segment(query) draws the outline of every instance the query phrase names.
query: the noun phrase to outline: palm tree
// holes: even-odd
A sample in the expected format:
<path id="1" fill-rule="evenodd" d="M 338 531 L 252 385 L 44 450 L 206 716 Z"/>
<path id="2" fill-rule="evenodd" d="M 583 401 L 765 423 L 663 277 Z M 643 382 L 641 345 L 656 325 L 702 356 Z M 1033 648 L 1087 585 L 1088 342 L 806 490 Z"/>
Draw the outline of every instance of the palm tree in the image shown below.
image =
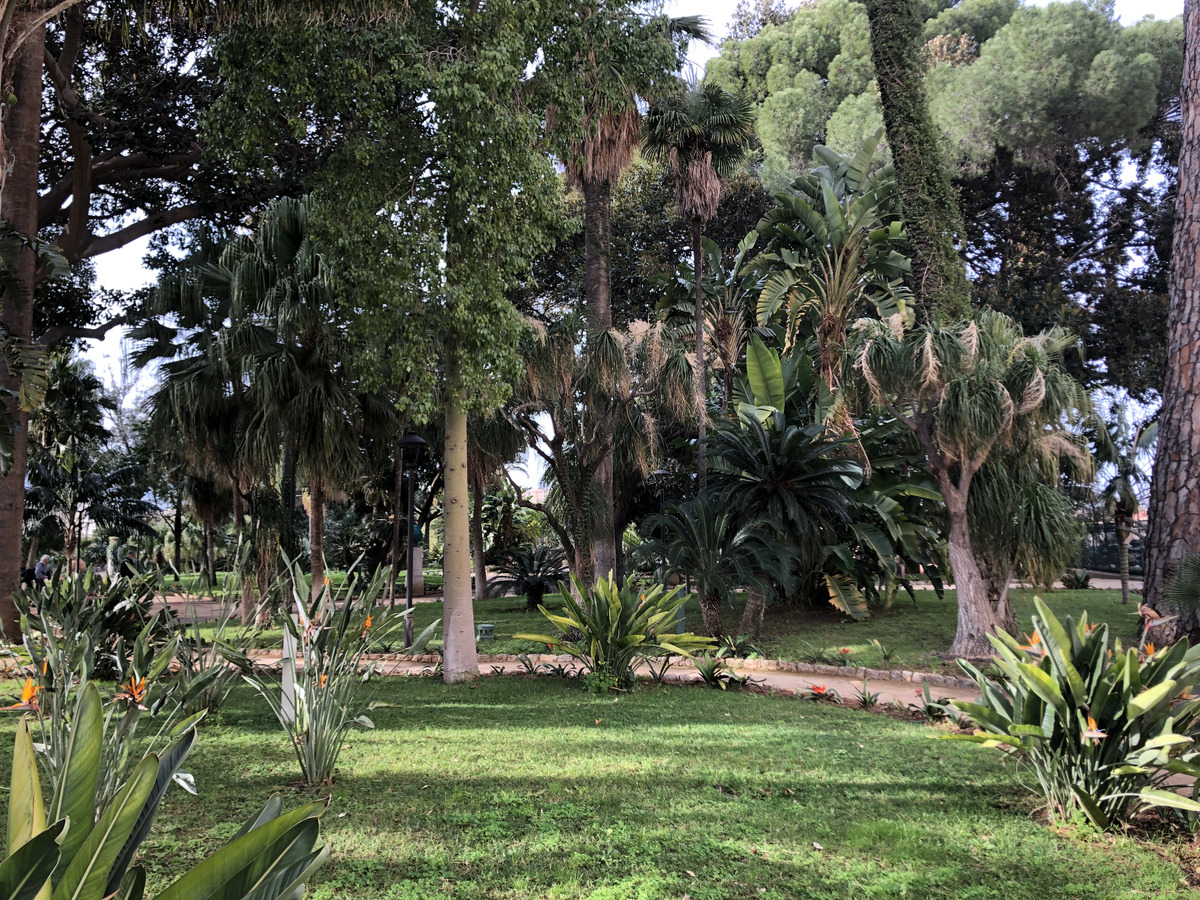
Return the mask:
<path id="1" fill-rule="evenodd" d="M 930 323 L 903 334 L 884 321 L 861 319 L 853 330 L 847 354 L 848 372 L 861 405 L 879 405 L 914 432 L 945 503 L 948 526 L 948 553 L 957 591 L 958 626 L 950 654 L 981 658 L 992 653 L 988 637 L 1004 624 L 992 603 L 975 548 L 969 512 L 973 482 L 994 451 L 1014 446 L 1039 459 L 1044 471 L 1055 471 L 1061 458 L 1076 457 L 1077 464 L 1084 465 L 1083 455 L 1067 429 L 1087 412 L 1088 396 L 1065 368 L 1062 355 L 1078 341 L 1063 329 L 1053 329 L 1028 338 L 1010 317 L 985 309 L 974 320 L 948 325 Z"/>
<path id="2" fill-rule="evenodd" d="M 1129 546 L 1133 535 L 1132 528 L 1134 519 L 1141 508 L 1140 487 L 1149 483 L 1150 477 L 1143 464 L 1144 457 L 1152 454 L 1158 437 L 1158 423 L 1157 416 L 1134 427 L 1129 418 L 1127 408 L 1122 404 L 1114 404 L 1111 411 L 1111 420 L 1106 423 L 1098 421 L 1092 431 L 1093 455 L 1100 466 L 1112 466 L 1112 472 L 1099 493 L 1105 513 L 1112 516 L 1117 536 L 1121 577 L 1122 603 L 1127 605 L 1129 596 Z"/>
<path id="3" fill-rule="evenodd" d="M 647 18 L 636 10 L 622 9 L 616 14 L 596 13 L 587 17 L 586 27 L 590 32 L 587 50 L 573 62 L 582 72 L 584 92 L 580 133 L 567 142 L 564 161 L 568 182 L 579 189 L 584 199 L 585 267 L 585 308 L 589 340 L 612 328 L 609 267 L 611 190 L 620 176 L 630 165 L 639 146 L 639 94 L 653 92 L 656 84 L 673 76 L 683 62 L 688 39 L 711 41 L 703 20 L 697 17 Z M 592 570 L 601 574 L 615 568 L 617 555 L 614 520 L 612 434 L 601 434 L 603 454 L 590 476 L 597 505 L 596 532 L 592 540 Z M 584 417 L 592 417 L 592 409 L 584 405 Z"/>
<path id="4" fill-rule="evenodd" d="M 697 454 L 700 491 L 707 486 L 706 442 L 707 434 L 705 345 L 702 238 L 704 223 L 716 217 L 725 177 L 730 177 L 741 163 L 753 129 L 753 108 L 746 99 L 712 84 L 701 84 L 680 95 L 663 97 L 650 108 L 642 125 L 646 156 L 666 159 L 674 173 L 678 211 L 691 224 L 695 301 L 696 392 L 699 421 Z"/>

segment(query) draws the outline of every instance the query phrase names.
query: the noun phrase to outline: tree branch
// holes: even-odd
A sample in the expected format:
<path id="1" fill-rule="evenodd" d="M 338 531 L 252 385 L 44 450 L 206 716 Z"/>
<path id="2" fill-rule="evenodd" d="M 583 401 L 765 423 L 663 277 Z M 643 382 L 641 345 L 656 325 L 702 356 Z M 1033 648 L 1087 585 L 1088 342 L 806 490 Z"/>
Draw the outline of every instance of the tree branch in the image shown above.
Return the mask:
<path id="1" fill-rule="evenodd" d="M 72 339 L 89 339 L 102 340 L 112 328 L 119 326 L 130 324 L 134 321 L 134 315 L 129 313 L 113 318 L 99 326 L 89 327 L 62 325 L 50 326 L 34 343 L 48 351 L 52 349 L 65 340 Z"/>

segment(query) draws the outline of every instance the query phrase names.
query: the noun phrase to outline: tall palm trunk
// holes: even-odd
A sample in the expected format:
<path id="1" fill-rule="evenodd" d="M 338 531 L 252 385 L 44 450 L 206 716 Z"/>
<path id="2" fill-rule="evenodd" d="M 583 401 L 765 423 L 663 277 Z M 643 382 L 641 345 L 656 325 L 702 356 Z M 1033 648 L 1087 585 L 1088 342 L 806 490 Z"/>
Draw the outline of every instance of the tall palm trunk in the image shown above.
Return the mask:
<path id="1" fill-rule="evenodd" d="M 203 524 L 203 566 L 207 585 L 210 591 L 215 591 L 216 583 L 216 576 L 214 546 L 214 524 L 206 519 Z"/>
<path id="2" fill-rule="evenodd" d="M 284 513 L 283 522 L 282 547 L 289 560 L 295 559 L 296 553 L 294 535 L 296 479 L 297 463 L 293 437 L 288 436 L 283 451 L 281 483 L 281 497 Z"/>
<path id="3" fill-rule="evenodd" d="M 244 532 L 244 501 L 238 480 L 235 476 L 232 483 L 232 500 L 235 538 L 237 542 L 238 553 L 237 560 L 239 567 L 238 575 L 241 598 L 240 603 L 241 622 L 249 622 L 254 614 L 257 604 L 255 580 L 248 568 L 249 558 L 241 555 Z"/>
<path id="4" fill-rule="evenodd" d="M 1122 605 L 1128 605 L 1130 587 L 1129 580 L 1129 545 L 1132 539 L 1132 521 L 1123 515 L 1118 515 L 1116 525 L 1116 534 L 1118 541 L 1118 550 L 1122 597 Z"/>
<path id="5" fill-rule="evenodd" d="M 707 433 L 707 379 L 705 359 L 705 339 L 702 273 L 702 221 L 695 217 L 691 223 L 691 229 L 695 286 L 695 304 L 696 370 L 695 374 L 697 411 L 699 419 L 697 453 L 698 490 L 702 492 L 706 489 L 707 479 L 707 462 L 706 455 Z"/>
<path id="6" fill-rule="evenodd" d="M 401 555 L 402 515 L 407 516 L 408 505 L 405 505 L 403 453 L 399 441 L 403 433 L 402 429 L 397 435 L 397 442 L 395 448 L 394 497 L 392 530 L 390 552 L 390 565 L 388 577 L 388 588 L 389 604 L 394 607 L 396 603 L 396 586 L 399 572 L 401 568 Z M 405 519 L 409 534 L 409 540 L 411 540 L 412 524 Z"/>
<path id="7" fill-rule="evenodd" d="M 585 181 L 582 186 L 585 203 L 585 285 L 586 315 L 589 337 L 605 332 L 612 327 L 610 268 L 611 236 L 611 181 L 605 180 Z M 614 505 L 613 435 L 606 429 L 596 429 L 593 411 L 584 409 L 584 415 L 592 419 L 591 427 L 596 430 L 600 458 L 591 480 L 591 487 L 597 501 L 597 515 L 592 543 L 592 572 L 599 578 L 616 569 L 617 555 L 614 528 L 615 513 Z"/>
<path id="8" fill-rule="evenodd" d="M 724 632 L 723 625 L 722 610 L 723 602 L 720 593 L 706 593 L 700 596 L 700 605 L 702 618 L 707 635 L 715 639 L 721 638 Z"/>
<path id="9" fill-rule="evenodd" d="M 174 513 L 173 528 L 174 545 L 173 564 L 175 573 L 174 579 L 178 584 L 182 567 L 182 549 L 181 549 L 183 530 L 182 510 L 183 498 L 181 494 L 177 494 Z"/>
<path id="10" fill-rule="evenodd" d="M 1200 338 L 1200 214 L 1200 11 L 1195 0 L 1184 3 L 1184 70 L 1182 82 L 1181 142 L 1169 288 L 1167 365 L 1162 397 L 1160 425 L 1148 512 L 1147 555 L 1144 578 L 1145 603 L 1165 615 L 1179 616 L 1158 630 L 1164 644 L 1200 632 L 1200 608 L 1174 608 L 1165 602 L 1164 590 L 1174 571 L 1189 555 L 1200 551 L 1200 403 Z"/>
<path id="11" fill-rule="evenodd" d="M 3 216 L 19 232 L 34 234 L 37 230 L 38 173 L 42 86 L 44 28 L 39 27 L 24 43 L 16 59 L 11 90 L 17 99 L 5 114 L 3 127 L 6 152 L 12 168 L 4 183 Z M 0 386 L 13 393 L 4 400 L 15 422 L 12 465 L 8 474 L 0 480 L 0 625 L 7 641 L 20 642 L 20 615 L 12 597 L 20 582 L 21 547 L 28 445 L 28 415 L 14 398 L 20 383 L 6 372 L 0 373 Z M 2 302 L 2 322 L 16 336 L 28 342 L 32 333 L 32 305 L 28 299 L 21 299 L 8 292 Z M 29 299 L 33 295 L 36 261 L 29 249 L 21 250 L 16 275 Z"/>
<path id="12" fill-rule="evenodd" d="M 453 347 L 448 352 L 448 377 L 449 387 L 445 408 L 445 435 L 444 466 L 445 480 L 443 573 L 444 579 L 444 628 L 445 644 L 443 657 L 444 679 L 447 684 L 475 680 L 479 676 L 472 602 L 468 499 L 468 457 L 466 397 L 457 377 L 458 364 Z"/>
<path id="13" fill-rule="evenodd" d="M 326 497 L 325 485 L 319 478 L 310 483 L 310 529 L 309 533 L 310 543 L 310 560 L 312 579 L 311 596 L 314 601 L 318 598 L 324 587 L 325 575 L 324 546 L 324 528 Z"/>

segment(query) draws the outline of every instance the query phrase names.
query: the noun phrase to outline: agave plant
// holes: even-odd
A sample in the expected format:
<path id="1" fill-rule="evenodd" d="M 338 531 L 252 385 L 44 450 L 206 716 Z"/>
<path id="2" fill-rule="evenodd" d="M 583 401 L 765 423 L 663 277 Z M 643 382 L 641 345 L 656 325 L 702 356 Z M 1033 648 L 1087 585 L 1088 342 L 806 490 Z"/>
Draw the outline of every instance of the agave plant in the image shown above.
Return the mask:
<path id="1" fill-rule="evenodd" d="M 174 741 L 160 754 L 147 754 L 109 802 L 101 803 L 98 794 L 101 752 L 105 736 L 101 698 L 94 684 L 89 684 L 80 694 L 73 718 L 65 774 L 53 791 L 49 805 L 44 806 L 29 721 L 23 717 L 17 730 L 8 813 L 8 857 L 0 866 L 0 895 L 11 900 L 41 900 L 47 898 L 94 900 L 119 896 L 123 900 L 143 900 L 146 878 L 144 867 L 133 864 L 137 851 L 149 833 L 162 798 L 197 738 L 194 722 L 174 735 Z M 327 802 L 317 801 L 285 814 L 277 795 L 221 849 L 182 875 L 156 896 L 156 900 L 185 900 L 202 897 L 208 900 L 270 900 L 298 896 L 308 878 L 328 858 L 329 846 L 318 846 L 319 818 Z M 35 705 L 36 695 L 23 705 Z"/>
<path id="2" fill-rule="evenodd" d="M 575 591 L 584 599 L 577 601 L 565 587 L 560 593 L 563 603 L 562 613 L 550 613 L 543 604 L 542 614 L 559 630 L 559 635 L 519 634 L 515 638 L 539 642 L 579 660 L 590 674 L 610 679 L 620 689 L 630 689 L 635 682 L 634 667 L 639 659 L 668 653 L 688 657 L 695 651 L 715 647 L 710 638 L 689 633 L 673 634 L 678 609 L 687 599 L 677 588 L 667 591 L 660 585 L 641 589 L 632 577 L 620 585 L 610 576 L 599 579 L 589 592 L 577 578 L 573 579 Z M 569 639 L 575 632 L 584 636 L 578 642 Z"/>
<path id="3" fill-rule="evenodd" d="M 949 736 L 1004 750 L 1026 764 L 1035 775 L 1053 818 L 1065 821 L 1081 813 L 1103 830 L 1127 821 L 1143 807 L 1168 807 L 1190 816 L 1200 812 L 1200 746 L 1200 701 L 1189 692 L 1200 680 L 1200 647 L 1188 647 L 1186 641 L 1143 655 L 1136 649 L 1110 645 L 1107 625 L 1091 625 L 1085 614 L 1077 624 L 1068 616 L 1064 626 L 1038 597 L 1033 634 L 1024 644 L 1003 631 L 990 638 L 995 649 L 997 674 L 992 678 L 964 659 L 959 665 L 977 682 L 983 696 L 979 703 L 954 701 L 954 705 L 971 716 L 980 728 L 975 734 Z M 1192 780 L 1190 798 L 1167 788 L 1168 780 L 1181 775 Z"/>
<path id="4" fill-rule="evenodd" d="M 499 574 L 487 582 L 487 596 L 501 596 L 509 590 L 526 597 L 526 609 L 532 612 L 539 607 L 545 594 L 557 589 L 567 574 L 564 553 L 560 548 L 540 547 L 522 547 L 509 552 L 497 566 Z"/>

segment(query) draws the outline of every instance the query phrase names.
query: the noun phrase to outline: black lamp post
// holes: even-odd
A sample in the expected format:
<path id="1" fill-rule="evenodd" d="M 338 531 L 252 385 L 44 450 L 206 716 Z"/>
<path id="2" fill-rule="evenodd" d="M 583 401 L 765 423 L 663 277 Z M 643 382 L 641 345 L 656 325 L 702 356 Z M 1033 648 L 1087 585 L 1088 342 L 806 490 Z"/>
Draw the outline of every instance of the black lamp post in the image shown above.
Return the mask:
<path id="1" fill-rule="evenodd" d="M 406 595 L 404 633 L 404 649 L 411 648 L 413 641 L 413 610 L 414 520 L 415 476 L 418 463 L 427 442 L 414 432 L 408 431 L 397 443 L 403 459 L 408 479 L 408 490 L 406 524 L 408 532 L 406 542 Z"/>

